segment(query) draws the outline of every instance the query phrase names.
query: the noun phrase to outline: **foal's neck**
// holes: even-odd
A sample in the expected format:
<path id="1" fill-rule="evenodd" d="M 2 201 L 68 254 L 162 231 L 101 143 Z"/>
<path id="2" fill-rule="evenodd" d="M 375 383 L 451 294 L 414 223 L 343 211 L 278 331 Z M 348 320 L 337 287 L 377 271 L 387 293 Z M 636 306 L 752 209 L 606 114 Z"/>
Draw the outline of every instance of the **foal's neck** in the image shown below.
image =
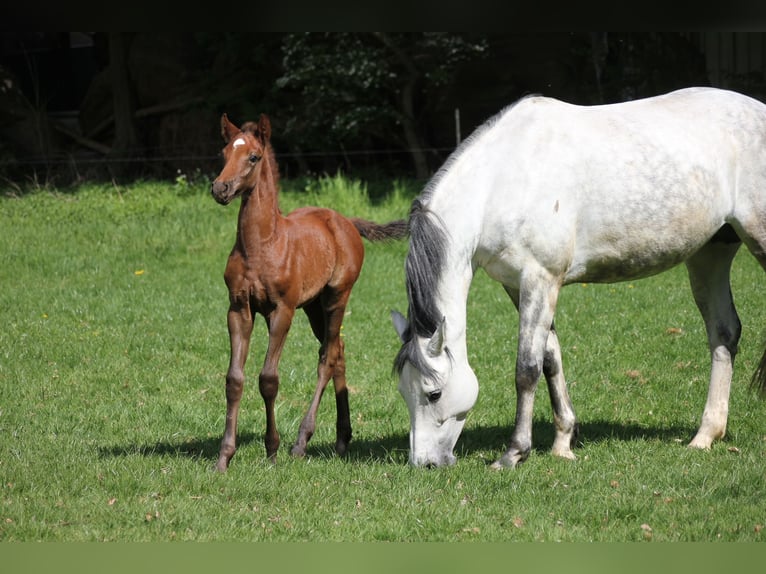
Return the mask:
<path id="1" fill-rule="evenodd" d="M 274 159 L 270 149 L 262 157 L 263 164 L 259 166 L 255 185 L 242 195 L 238 223 L 238 244 L 247 251 L 249 247 L 253 247 L 271 241 L 277 232 L 282 217 L 278 202 L 278 173 Z"/>

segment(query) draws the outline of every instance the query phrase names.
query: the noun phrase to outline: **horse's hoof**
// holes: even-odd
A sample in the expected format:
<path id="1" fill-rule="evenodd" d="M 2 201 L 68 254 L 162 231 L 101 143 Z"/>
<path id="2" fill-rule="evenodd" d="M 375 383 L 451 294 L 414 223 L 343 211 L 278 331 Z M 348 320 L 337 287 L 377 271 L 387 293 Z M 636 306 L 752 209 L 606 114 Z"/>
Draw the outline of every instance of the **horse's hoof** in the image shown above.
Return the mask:
<path id="1" fill-rule="evenodd" d="M 509 450 L 495 462 L 490 466 L 494 470 L 501 470 L 507 468 L 513 468 L 522 463 L 528 458 L 530 452 L 524 452 L 513 450 Z"/>
<path id="2" fill-rule="evenodd" d="M 303 448 L 297 445 L 294 445 L 291 450 L 291 454 L 292 456 L 297 458 L 301 458 L 305 457 L 305 448 Z"/>
<path id="3" fill-rule="evenodd" d="M 559 450 L 555 449 L 551 451 L 553 455 L 560 458 L 573 461 L 576 460 L 576 455 L 569 449 L 563 449 Z"/>
<path id="4" fill-rule="evenodd" d="M 695 439 L 690 442 L 687 446 L 691 449 L 705 450 L 708 451 L 711 449 L 712 443 L 711 441 L 699 440 L 695 438 Z"/>
<path id="5" fill-rule="evenodd" d="M 224 455 L 220 455 L 218 460 L 214 468 L 217 472 L 224 473 L 227 471 L 231 457 L 228 457 Z"/>

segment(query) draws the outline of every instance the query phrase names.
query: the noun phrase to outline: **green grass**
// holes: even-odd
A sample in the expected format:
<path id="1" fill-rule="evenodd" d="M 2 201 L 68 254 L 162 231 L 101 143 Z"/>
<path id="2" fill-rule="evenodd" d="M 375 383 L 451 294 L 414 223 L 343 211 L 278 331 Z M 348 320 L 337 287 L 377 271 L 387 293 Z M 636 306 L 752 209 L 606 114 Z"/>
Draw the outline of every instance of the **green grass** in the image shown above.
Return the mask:
<path id="1" fill-rule="evenodd" d="M 457 466 L 429 471 L 407 466 L 408 417 L 390 368 L 399 344 L 389 319 L 390 308 L 406 310 L 403 270 L 406 243 L 368 244 L 365 266 L 353 294 L 344 326 L 354 436 L 347 459 L 334 456 L 334 401 L 329 393 L 320 410 L 318 428 L 304 460 L 292 460 L 288 452 L 314 387 L 317 345 L 302 314 L 297 315 L 282 360 L 277 420 L 284 444 L 275 467 L 264 460 L 263 407 L 255 382 L 267 341 L 262 322 L 256 327 L 247 368 L 248 381 L 240 419 L 239 450 L 225 476 L 211 471 L 224 425 L 224 376 L 228 361 L 227 296 L 221 275 L 235 234 L 237 204 L 224 208 L 213 202 L 205 186 L 143 183 L 128 187 L 87 186 L 65 193 L 44 190 L 0 201 L 0 541 L 10 541 L 763 541 L 766 522 L 765 402 L 756 400 L 746 384 L 759 358 L 766 319 L 762 272 L 744 250 L 736 260 L 733 288 L 744 327 L 732 393 L 728 436 L 709 452 L 692 451 L 684 446 L 696 430 L 705 400 L 709 362 L 702 323 L 693 304 L 683 268 L 633 284 L 570 286 L 562 292 L 557 321 L 567 378 L 581 425 L 581 442 L 574 463 L 549 455 L 553 433 L 547 390 L 541 385 L 536 399 L 534 449 L 528 461 L 517 469 L 495 473 L 486 468 L 505 448 L 516 402 L 512 379 L 518 319 L 501 287 L 479 272 L 469 297 L 469 356 L 481 384 L 479 400 L 457 445 Z M 406 216 L 415 187 L 399 182 L 374 197 L 359 183 L 339 177 L 284 183 L 284 211 L 305 203 L 328 205 L 346 214 L 383 221 Z"/>

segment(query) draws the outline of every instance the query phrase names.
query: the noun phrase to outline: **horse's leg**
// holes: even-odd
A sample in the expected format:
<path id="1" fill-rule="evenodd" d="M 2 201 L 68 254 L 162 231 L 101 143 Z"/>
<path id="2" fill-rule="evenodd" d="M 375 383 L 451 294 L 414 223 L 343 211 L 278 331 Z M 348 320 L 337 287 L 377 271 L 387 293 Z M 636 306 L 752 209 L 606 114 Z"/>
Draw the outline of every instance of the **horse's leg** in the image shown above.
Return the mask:
<path id="1" fill-rule="evenodd" d="M 741 324 L 734 305 L 730 288 L 730 270 L 733 259 L 740 245 L 739 240 L 727 242 L 714 239 L 688 260 L 686 264 L 695 301 L 705 322 L 711 357 L 711 372 L 707 399 L 699 429 L 689 446 L 696 448 L 708 449 L 714 440 L 722 438 L 726 431 L 730 390 L 734 361 L 741 332 Z"/>
<path id="2" fill-rule="evenodd" d="M 561 350 L 555 327 L 555 322 L 552 322 L 546 343 L 543 362 L 543 372 L 548 386 L 556 433 L 552 449 L 552 455 L 574 460 L 575 458 L 572 448 L 577 435 L 577 425 L 576 416 L 569 396 L 563 371 Z M 518 311 L 518 292 L 506 287 L 507 291 Z"/>
<path id="3" fill-rule="evenodd" d="M 556 433 L 552 449 L 552 454 L 567 459 L 574 460 L 575 456 L 571 449 L 578 435 L 578 426 L 573 406 L 569 396 L 563 371 L 561 350 L 554 323 L 552 323 L 546 344 L 543 367 L 543 372 L 545 376 L 549 392 L 553 413 Z"/>
<path id="4" fill-rule="evenodd" d="M 321 377 L 318 372 L 317 387 L 310 407 L 301 422 L 298 434 L 296 441 L 291 450 L 291 454 L 295 456 L 304 456 L 306 447 L 315 429 L 316 419 L 316 414 L 322 394 L 329 380 L 329 376 L 321 385 Z M 319 356 L 319 364 L 321 365 L 326 353 L 325 337 L 326 339 L 325 314 L 320 298 L 318 298 L 304 307 L 304 311 L 308 319 L 314 335 L 320 343 Z"/>
<path id="5" fill-rule="evenodd" d="M 766 271 L 766 238 L 766 223 L 756 213 L 755 218 L 755 224 L 751 223 L 742 233 L 742 237 L 750 252 L 757 260 L 760 264 L 763 270 Z M 762 398 L 766 399 L 766 351 L 765 349 L 758 365 L 752 376 L 751 384 L 759 393 Z"/>
<path id="6" fill-rule="evenodd" d="M 343 456 L 346 454 L 352 435 L 352 431 L 350 419 L 350 411 L 348 395 L 348 390 L 345 375 L 346 371 L 345 360 L 345 345 L 343 339 L 339 336 L 338 341 L 339 351 L 333 374 L 333 378 L 336 402 L 337 419 L 336 420 L 336 441 L 335 450 L 338 455 Z"/>
<path id="7" fill-rule="evenodd" d="M 239 407 L 244 385 L 244 367 L 246 362 L 253 325 L 253 317 L 249 305 L 232 304 L 229 309 L 227 317 L 228 328 L 230 337 L 230 362 L 226 377 L 226 395 L 227 405 L 225 431 L 220 447 L 216 469 L 221 472 L 225 472 L 236 451 L 236 444 L 237 422 Z"/>
<path id="8" fill-rule="evenodd" d="M 294 308 L 282 305 L 278 305 L 267 317 L 267 322 L 269 333 L 269 341 L 263 367 L 259 376 L 259 390 L 264 402 L 266 414 L 266 430 L 264 440 L 267 456 L 272 462 L 276 462 L 276 457 L 280 442 L 280 437 L 276 426 L 274 409 L 279 387 L 278 367 L 284 344 L 294 316 Z"/>
<path id="9" fill-rule="evenodd" d="M 297 439 L 291 451 L 294 456 L 304 456 L 306 447 L 315 430 L 317 413 L 322 397 L 330 378 L 333 378 L 335 388 L 337 416 L 336 431 L 336 452 L 341 455 L 345 454 L 351 435 L 350 415 L 345 377 L 344 345 L 340 337 L 341 326 L 349 293 L 339 296 L 322 294 L 322 305 L 318 307 L 314 305 L 306 310 L 316 336 L 320 322 L 319 316 L 321 310 L 321 324 L 324 328 L 317 370 L 317 382 L 315 392 L 308 410 L 301 423 Z"/>
<path id="10" fill-rule="evenodd" d="M 550 337 L 559 288 L 558 284 L 551 282 L 545 271 L 539 273 L 527 272 L 523 278 L 518 302 L 519 314 L 519 331 L 518 350 L 516 362 L 516 389 L 517 395 L 516 420 L 509 447 L 499 460 L 492 464 L 493 468 L 512 467 L 526 460 L 531 450 L 534 397 L 537 383 L 542 372 L 547 351 L 552 365 L 556 362 L 552 352 L 558 348 L 558 341 L 549 347 L 548 341 Z M 558 396 L 558 406 L 569 403 L 568 394 L 565 401 L 561 401 L 562 378 L 560 367 L 554 381 L 552 396 Z M 552 366 L 550 373 L 554 372 Z"/>
<path id="11" fill-rule="evenodd" d="M 336 403 L 336 440 L 335 449 L 337 454 L 341 456 L 346 454 L 352 435 L 348 390 L 346 380 L 345 345 L 341 335 L 341 330 L 347 304 L 350 294 L 350 290 L 339 295 L 333 304 L 332 309 L 328 314 L 327 321 L 327 335 L 328 359 L 326 367 L 331 374 L 333 380 Z"/>

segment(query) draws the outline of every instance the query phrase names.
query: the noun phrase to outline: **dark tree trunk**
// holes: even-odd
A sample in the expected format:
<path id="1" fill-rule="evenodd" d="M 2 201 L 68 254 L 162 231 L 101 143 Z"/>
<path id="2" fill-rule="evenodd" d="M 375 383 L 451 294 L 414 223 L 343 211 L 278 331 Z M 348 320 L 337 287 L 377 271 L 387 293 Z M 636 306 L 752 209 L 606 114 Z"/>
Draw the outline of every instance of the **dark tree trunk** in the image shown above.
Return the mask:
<path id="1" fill-rule="evenodd" d="M 413 160 L 417 179 L 426 179 L 430 176 L 424 146 L 416 125 L 414 109 L 414 92 L 417 81 L 417 77 L 413 77 L 403 86 L 401 97 L 401 103 L 402 109 L 401 120 L 405 138 Z"/>
<path id="2" fill-rule="evenodd" d="M 119 32 L 113 32 L 108 35 L 110 64 L 110 75 L 113 98 L 115 129 L 115 136 L 110 156 L 114 160 L 111 164 L 112 174 L 118 177 L 126 175 L 131 171 L 132 166 L 130 160 L 138 155 L 139 142 L 138 131 L 135 118 L 136 103 L 128 66 L 128 54 L 130 38 L 127 34 Z"/>
<path id="3" fill-rule="evenodd" d="M 399 117 L 403 128 L 405 140 L 413 160 L 416 177 L 420 179 L 427 179 L 430 174 L 425 149 L 424 140 L 416 123 L 415 98 L 417 85 L 423 74 L 408 55 L 393 42 L 389 36 L 383 33 L 374 33 L 375 37 L 386 46 L 400 62 L 406 71 L 406 79 L 401 92 Z"/>

